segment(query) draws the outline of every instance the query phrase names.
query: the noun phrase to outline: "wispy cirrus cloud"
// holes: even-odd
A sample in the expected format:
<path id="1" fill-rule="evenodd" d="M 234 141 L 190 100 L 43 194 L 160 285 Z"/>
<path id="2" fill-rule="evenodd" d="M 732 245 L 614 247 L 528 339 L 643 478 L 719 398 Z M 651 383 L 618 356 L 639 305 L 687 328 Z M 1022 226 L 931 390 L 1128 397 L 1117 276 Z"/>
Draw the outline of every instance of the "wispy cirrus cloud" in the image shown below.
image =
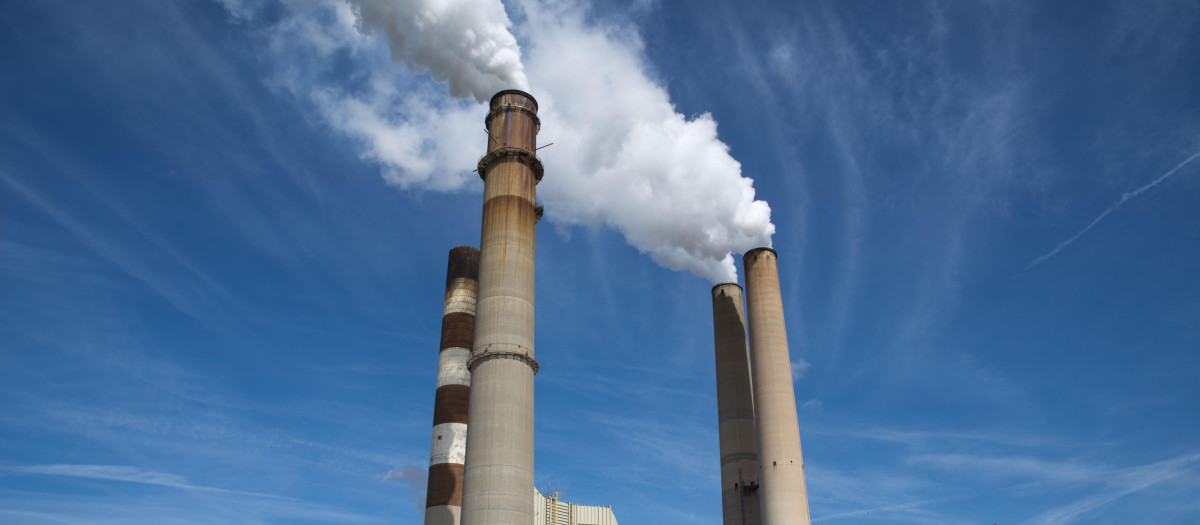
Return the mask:
<path id="1" fill-rule="evenodd" d="M 853 421 L 840 421 L 814 424 L 804 427 L 807 433 L 902 445 L 911 451 L 918 451 L 975 445 L 1029 448 L 1048 447 L 1062 444 L 1063 440 L 1052 437 L 1005 428 L 967 428 L 955 429 L 926 427 L 874 425 Z"/>
<path id="2" fill-rule="evenodd" d="M 833 514 L 823 515 L 812 519 L 811 522 L 819 522 L 889 515 L 910 511 L 931 505 L 962 499 L 968 496 L 962 495 L 956 495 L 894 504 L 871 508 Z"/>
<path id="3" fill-rule="evenodd" d="M 801 334 L 834 371 L 840 350 L 856 336 L 848 330 L 879 306 L 861 300 L 872 293 L 861 285 L 881 274 L 903 276 L 888 285 L 901 296 L 887 325 L 870 328 L 889 341 L 875 346 L 885 354 L 890 380 L 918 374 L 928 360 L 927 340 L 951 317 L 960 298 L 961 283 L 973 252 L 973 227 L 995 215 L 1025 183 L 1023 162 L 1032 156 L 1030 143 L 1021 139 L 1034 118 L 1027 110 L 1033 73 L 1017 51 L 1032 39 L 1022 21 L 1031 14 L 1025 5 L 987 6 L 1001 22 L 980 30 L 974 60 L 980 67 L 965 76 L 955 62 L 961 47 L 945 30 L 957 8 L 947 3 L 929 3 L 900 15 L 921 18 L 865 39 L 862 28 L 846 20 L 844 9 L 786 9 L 787 27 L 769 27 L 751 33 L 738 23 L 719 24 L 719 30 L 730 34 L 739 75 L 746 75 L 756 89 L 756 113 L 784 138 L 769 150 L 794 174 L 786 183 L 800 209 L 791 210 L 804 231 L 792 233 L 806 269 L 792 280 L 793 296 L 813 296 L 799 305 L 820 305 Z M 828 149 L 829 154 L 816 156 L 804 152 L 813 145 Z M 808 202 L 803 195 L 820 190 L 827 199 Z M 745 16 L 733 8 L 724 15 L 734 19 Z"/>
<path id="4" fill-rule="evenodd" d="M 69 516 L 55 514 L 43 512 L 35 512 L 12 509 L 4 508 L 0 507 L 0 515 L 7 515 L 16 519 L 20 518 L 35 519 L 42 521 L 49 521 L 65 523 L 78 523 L 75 519 Z"/>
<path id="5" fill-rule="evenodd" d="M 965 454 L 918 454 L 907 459 L 910 463 L 934 468 L 939 470 L 973 474 L 995 478 L 1012 478 L 1059 482 L 1090 482 L 1109 469 L 1087 464 L 1057 461 L 1050 461 L 1028 457 L 996 456 L 985 456 Z"/>
<path id="6" fill-rule="evenodd" d="M 175 474 L 146 470 L 131 466 L 75 464 L 50 464 L 48 465 L 32 465 L 22 466 L 18 465 L 0 466 L 0 470 L 11 473 L 79 478 L 134 483 L 179 489 L 187 491 L 195 491 L 265 498 L 290 499 L 286 497 L 263 493 L 242 491 L 189 483 L 186 478 Z"/>
<path id="7" fill-rule="evenodd" d="M 793 381 L 803 378 L 812 365 L 810 362 L 802 358 L 797 358 L 791 362 L 791 370 Z"/>
<path id="8" fill-rule="evenodd" d="M 1170 170 L 1146 184 L 1123 194 L 1119 200 L 1104 210 L 1082 229 L 1062 242 L 1049 252 L 1031 261 L 1024 269 L 1026 272 L 1058 254 L 1092 229 L 1112 213 L 1131 200 L 1152 189 L 1167 180 L 1196 159 L 1200 157 L 1200 150 L 1189 157 Z"/>
<path id="9" fill-rule="evenodd" d="M 384 516 L 351 512 L 302 500 L 254 497 L 226 493 L 198 491 L 168 491 L 140 492 L 134 497 L 122 497 L 123 491 L 109 489 L 103 495 L 73 494 L 69 497 L 57 494 L 34 491 L 0 491 L 0 515 L 17 524 L 38 524 L 50 522 L 96 525 L 219 525 L 229 523 L 252 525 L 265 525 L 282 521 L 313 521 L 323 523 L 395 523 Z"/>
<path id="10" fill-rule="evenodd" d="M 830 514 L 814 515 L 813 522 L 877 517 L 911 523 L 965 523 L 978 521 L 960 519 L 947 512 L 942 503 L 983 498 L 1000 493 L 1016 494 L 1034 489 L 1044 491 L 1049 488 L 1076 494 L 1077 499 L 1068 504 L 1038 511 L 1038 505 L 1012 515 L 1026 516 L 1020 525 L 1065 525 L 1077 522 L 1091 512 L 1125 497 L 1190 474 L 1200 466 L 1200 454 L 1191 453 L 1144 465 L 1123 467 L 1071 459 L 1054 460 L 1033 457 L 959 453 L 955 454 L 918 454 L 905 457 L 907 475 L 884 474 L 891 471 L 874 465 L 863 471 L 829 471 L 821 468 L 811 469 L 810 482 L 834 496 L 829 502 L 842 509 Z"/>
<path id="11" fill-rule="evenodd" d="M 1088 496 L 1069 504 L 1045 511 L 1023 522 L 1022 525 L 1065 525 L 1076 522 L 1091 512 L 1125 497 L 1192 472 L 1200 466 L 1200 454 L 1188 454 L 1146 465 L 1124 469 L 1108 473 L 1098 480 L 1103 483 L 1103 488 Z"/>
<path id="12" fill-rule="evenodd" d="M 148 264 L 145 258 L 126 250 L 127 244 L 116 240 L 108 233 L 82 219 L 72 210 L 50 198 L 16 177 L 0 168 L 0 183 L 6 186 L 22 199 L 49 216 L 95 253 L 147 287 L 175 308 L 218 333 L 229 334 L 235 324 L 221 313 L 224 305 L 237 304 L 228 293 L 183 256 L 143 230 L 139 232 L 173 257 L 179 266 L 205 284 L 207 289 L 217 293 L 199 294 L 178 287 L 173 279 L 164 274 L 169 270 Z"/>

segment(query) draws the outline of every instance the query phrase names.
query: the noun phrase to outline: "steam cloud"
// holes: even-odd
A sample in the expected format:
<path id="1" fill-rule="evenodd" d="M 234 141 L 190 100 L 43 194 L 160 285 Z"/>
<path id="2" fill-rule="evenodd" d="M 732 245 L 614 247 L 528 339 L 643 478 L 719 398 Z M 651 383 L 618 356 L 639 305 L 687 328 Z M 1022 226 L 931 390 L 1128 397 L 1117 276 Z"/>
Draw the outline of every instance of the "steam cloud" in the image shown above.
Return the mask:
<path id="1" fill-rule="evenodd" d="M 507 88 L 528 89 L 528 82 L 522 70 L 519 45 L 509 29 L 511 24 L 500 0 L 411 0 L 391 1 L 369 0 L 346 0 L 355 8 L 363 29 L 380 31 L 386 36 L 393 60 L 404 64 L 417 73 L 429 73 L 435 80 L 448 84 L 451 95 L 457 98 L 473 97 L 480 102 L 486 102 L 494 92 Z"/>
<path id="2" fill-rule="evenodd" d="M 362 157 L 380 164 L 385 179 L 398 187 L 455 191 L 478 179 L 470 172 L 482 151 L 482 103 L 498 90 L 514 87 L 529 90 L 538 100 L 543 124 L 540 139 L 556 145 L 541 152 L 548 172 L 538 189 L 548 220 L 559 225 L 608 226 L 620 232 L 628 243 L 670 269 L 690 271 L 713 282 L 737 281 L 732 254 L 770 244 L 774 230 L 767 202 L 756 200 L 752 180 L 741 175 L 741 167 L 717 135 L 717 122 L 707 113 L 690 120 L 675 110 L 666 91 L 651 80 L 641 59 L 642 43 L 636 29 L 584 21 L 586 6 L 574 1 L 518 0 L 529 50 L 525 64 L 501 0 L 409 0 L 389 3 L 366 0 L 326 0 L 315 17 L 311 9 L 296 8 L 291 18 L 273 26 L 270 45 L 284 65 L 277 83 L 314 102 L 328 124 L 363 142 Z M 373 47 L 382 46 L 375 34 L 386 36 L 386 56 L 406 66 L 409 72 L 382 72 L 368 65 L 360 68 L 357 92 L 329 80 L 329 62 L 343 53 L 360 62 L 370 61 Z M 453 98 L 475 100 L 474 104 L 445 96 L 445 87 L 421 82 L 421 73 L 447 85 Z"/>
<path id="3" fill-rule="evenodd" d="M 425 482 L 427 478 L 427 472 L 422 468 L 411 463 L 406 463 L 403 468 L 398 467 L 381 474 L 374 476 L 379 480 L 385 482 L 395 479 L 399 479 L 405 483 L 409 489 L 410 495 L 419 509 L 423 509 L 425 501 Z"/>
<path id="4" fill-rule="evenodd" d="M 639 59 L 641 44 L 636 32 L 615 27 L 587 27 L 579 9 L 547 7 L 536 0 L 524 3 L 530 30 L 530 74 L 537 88 L 544 126 L 540 135 L 554 141 L 556 145 L 543 151 L 548 173 L 539 188 L 549 219 L 566 224 L 603 224 L 619 230 L 630 244 L 672 270 L 687 269 L 715 283 L 737 281 L 732 253 L 769 245 L 774 231 L 767 202 L 754 200 L 752 180 L 741 176 L 741 165 L 728 154 L 728 147 L 717 138 L 717 124 L 707 113 L 690 121 L 675 111 L 665 90 L 649 80 Z"/>

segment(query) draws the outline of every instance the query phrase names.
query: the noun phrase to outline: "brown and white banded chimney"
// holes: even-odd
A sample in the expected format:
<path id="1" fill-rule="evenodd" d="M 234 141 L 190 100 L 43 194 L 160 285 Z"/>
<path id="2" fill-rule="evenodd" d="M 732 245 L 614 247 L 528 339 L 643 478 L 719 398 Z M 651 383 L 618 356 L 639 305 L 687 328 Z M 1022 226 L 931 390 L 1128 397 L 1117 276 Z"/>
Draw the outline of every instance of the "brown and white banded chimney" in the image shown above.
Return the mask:
<path id="1" fill-rule="evenodd" d="M 463 479 L 467 432 L 470 373 L 467 367 L 474 335 L 479 257 L 479 250 L 470 246 L 458 246 L 450 250 L 445 292 L 433 426 L 433 430 L 424 525 L 459 525 L 462 501 Z"/>
<path id="2" fill-rule="evenodd" d="M 724 283 L 712 287 L 712 297 L 721 472 L 723 525 L 760 525 L 759 501 L 757 492 L 759 471 L 758 446 L 755 425 L 755 412 L 747 344 L 742 289 L 737 283 Z"/>
<path id="3" fill-rule="evenodd" d="M 793 383 L 777 264 L 777 253 L 769 248 L 756 248 L 744 254 L 744 261 L 753 393 L 760 465 L 759 492 L 762 524 L 767 525 L 810 525 L 810 519 Z"/>
<path id="4" fill-rule="evenodd" d="M 479 285 L 473 352 L 469 362 L 472 378 L 462 517 L 463 525 L 526 525 L 534 521 L 534 376 L 538 368 L 534 352 L 534 302 L 536 197 L 536 186 L 543 176 L 543 166 L 536 156 L 536 135 L 540 126 L 535 98 L 521 90 L 503 90 L 492 97 L 485 124 L 489 134 L 487 154 L 478 162 L 478 171 L 485 184 L 480 248 Z"/>

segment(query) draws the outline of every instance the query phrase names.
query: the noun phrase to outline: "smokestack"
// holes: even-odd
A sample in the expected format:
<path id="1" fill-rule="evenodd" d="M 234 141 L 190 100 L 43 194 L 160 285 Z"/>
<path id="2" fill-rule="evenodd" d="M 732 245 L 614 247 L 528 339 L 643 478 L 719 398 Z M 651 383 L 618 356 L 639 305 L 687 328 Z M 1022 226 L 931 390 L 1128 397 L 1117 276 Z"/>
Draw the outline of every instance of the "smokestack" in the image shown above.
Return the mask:
<path id="1" fill-rule="evenodd" d="M 467 366 L 474 333 L 479 256 L 479 250 L 470 246 L 458 246 L 450 250 L 446 283 L 436 391 L 425 519 L 424 525 L 459 525 L 462 500 L 462 489 L 467 433 L 470 375 Z"/>
<path id="2" fill-rule="evenodd" d="M 746 253 L 744 257 L 754 406 L 761 468 L 759 493 L 762 523 L 769 525 L 808 525 L 810 520 L 795 400 L 777 264 L 777 253 L 769 248 L 756 248 Z"/>
<path id="3" fill-rule="evenodd" d="M 754 408 L 743 304 L 742 289 L 737 283 L 724 283 L 712 287 L 712 299 L 721 469 L 723 525 L 760 525 L 760 516 L 757 490 L 759 470 Z"/>
<path id="4" fill-rule="evenodd" d="M 534 305 L 536 189 L 544 170 L 536 155 L 536 135 L 540 126 L 535 98 L 519 90 L 504 90 L 493 96 L 485 123 L 489 134 L 487 154 L 478 162 L 478 173 L 484 181 L 484 193 L 478 299 L 473 352 L 468 364 L 472 377 L 463 505 L 462 524 L 467 525 L 529 524 L 534 518 L 533 492 L 534 488 L 534 375 L 539 367 L 534 356 Z"/>

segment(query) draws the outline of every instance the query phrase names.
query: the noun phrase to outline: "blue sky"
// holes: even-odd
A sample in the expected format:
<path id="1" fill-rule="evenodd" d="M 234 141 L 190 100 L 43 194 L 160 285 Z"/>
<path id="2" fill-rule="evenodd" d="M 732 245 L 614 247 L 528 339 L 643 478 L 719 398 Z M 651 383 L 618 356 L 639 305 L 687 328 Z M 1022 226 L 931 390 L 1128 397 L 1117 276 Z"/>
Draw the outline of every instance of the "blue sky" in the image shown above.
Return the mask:
<path id="1" fill-rule="evenodd" d="M 708 121 L 732 157 L 770 210 L 780 265 L 814 522 L 946 524 L 1197 523 L 1200 486 L 1200 206 L 1200 7 L 1194 2 L 782 2 L 521 0 L 504 4 L 535 95 L 570 116 L 560 80 L 581 76 L 558 51 L 578 42 L 601 67 L 589 103 L 629 108 L 631 90 L 665 94 L 688 131 L 704 135 Z M 345 25 L 347 8 L 335 3 L 160 1 L 80 2 L 16 0 L 0 4 L 0 346 L 0 523 L 421 523 L 446 255 L 453 245 L 478 243 L 482 183 L 469 171 L 485 146 L 479 105 L 393 56 L 379 32 Z M 637 176 L 569 140 L 593 132 L 588 120 L 556 125 L 543 113 L 545 145 L 547 218 L 538 228 L 537 483 L 579 503 L 611 505 L 622 524 L 720 523 L 709 279 L 660 266 L 692 264 L 639 237 L 641 224 L 679 225 L 663 208 L 586 209 L 590 194 L 552 179 Z M 437 139 L 403 155 L 401 130 L 441 117 Z M 705 165 L 686 167 L 703 180 Z"/>

